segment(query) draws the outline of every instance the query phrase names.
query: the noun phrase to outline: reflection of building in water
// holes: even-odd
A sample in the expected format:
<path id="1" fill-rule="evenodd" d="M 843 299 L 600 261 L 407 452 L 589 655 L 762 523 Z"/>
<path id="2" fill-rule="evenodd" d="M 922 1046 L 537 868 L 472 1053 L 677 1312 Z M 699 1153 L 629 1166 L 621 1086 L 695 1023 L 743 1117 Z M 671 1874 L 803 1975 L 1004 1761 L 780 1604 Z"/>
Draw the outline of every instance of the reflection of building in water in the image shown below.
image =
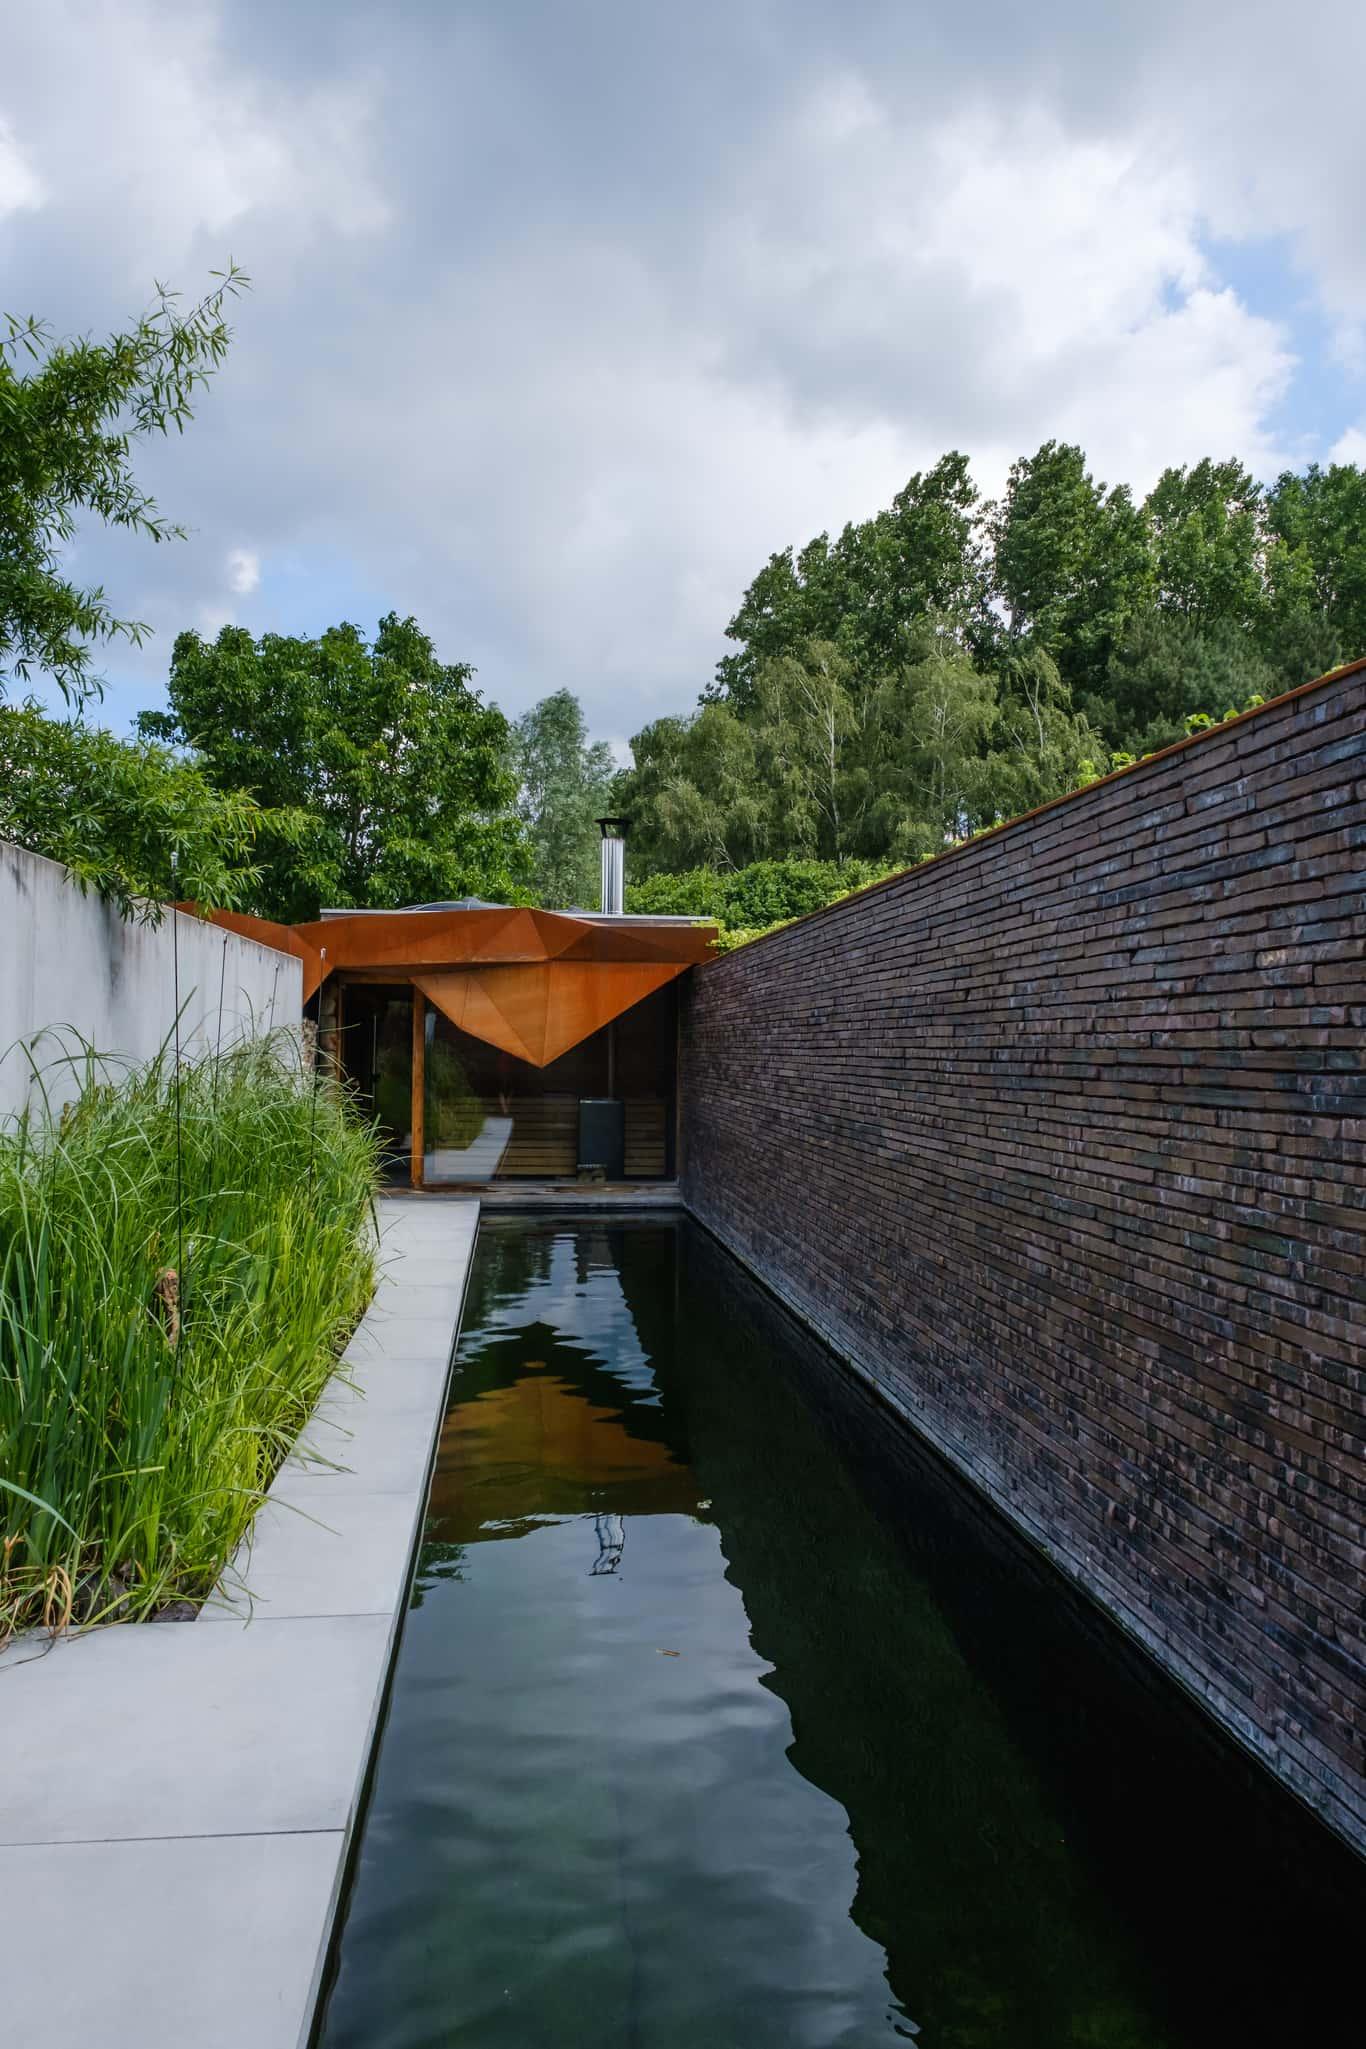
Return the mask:
<path id="1" fill-rule="evenodd" d="M 537 1363 L 509 1387 L 491 1389 L 451 1408 L 443 1424 L 431 1492 L 429 1534 L 438 1541 L 466 1543 L 485 1538 L 517 1538 L 532 1531 L 547 1518 L 594 1517 L 602 1556 L 613 1554 L 616 1562 L 597 1569 L 615 1572 L 620 1561 L 624 1515 L 693 1513 L 699 1489 L 692 1470 L 676 1460 L 667 1444 L 631 1431 L 622 1412 L 590 1401 L 551 1367 Z"/>
<path id="2" fill-rule="evenodd" d="M 625 1519 L 620 1514 L 600 1514 L 595 1517 L 595 1526 L 598 1545 L 598 1556 L 591 1568 L 590 1576 L 603 1576 L 617 1573 L 620 1567 L 624 1548 L 626 1529 Z"/>

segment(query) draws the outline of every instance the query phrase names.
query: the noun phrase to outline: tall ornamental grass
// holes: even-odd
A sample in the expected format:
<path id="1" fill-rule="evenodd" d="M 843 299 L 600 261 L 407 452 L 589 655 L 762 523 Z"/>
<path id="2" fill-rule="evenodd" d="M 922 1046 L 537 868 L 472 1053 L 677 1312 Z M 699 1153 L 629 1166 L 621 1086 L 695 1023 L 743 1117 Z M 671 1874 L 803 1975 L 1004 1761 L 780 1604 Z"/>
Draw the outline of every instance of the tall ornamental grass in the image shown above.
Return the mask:
<path id="1" fill-rule="evenodd" d="M 42 1105 L 0 1131 L 0 1639 L 28 1624 L 139 1618 L 208 1593 L 327 1380 L 373 1286 L 372 1206 L 377 1174 L 376 1143 L 330 1085 L 300 1067 L 297 1041 L 276 1034 L 179 1066 L 169 1054 L 115 1079 L 87 1054 L 80 1100 L 57 1115 Z"/>

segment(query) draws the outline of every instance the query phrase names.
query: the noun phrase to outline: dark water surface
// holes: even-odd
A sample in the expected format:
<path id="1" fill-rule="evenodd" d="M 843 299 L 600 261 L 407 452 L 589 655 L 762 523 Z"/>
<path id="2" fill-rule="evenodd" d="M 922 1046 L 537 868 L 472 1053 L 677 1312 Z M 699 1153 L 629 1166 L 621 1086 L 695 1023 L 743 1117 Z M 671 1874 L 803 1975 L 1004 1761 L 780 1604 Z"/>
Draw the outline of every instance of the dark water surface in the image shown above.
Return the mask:
<path id="1" fill-rule="evenodd" d="M 318 2040 L 328 2049 L 809 2049 L 915 2041 L 930 2049 L 1151 2049 L 1354 2042 L 1362 2037 L 1356 1954 L 1366 1917 L 1365 1869 L 1264 1780 L 856 1387 L 702 1232 L 684 1222 L 551 1222 L 505 1217 L 482 1223 L 418 1571 Z"/>

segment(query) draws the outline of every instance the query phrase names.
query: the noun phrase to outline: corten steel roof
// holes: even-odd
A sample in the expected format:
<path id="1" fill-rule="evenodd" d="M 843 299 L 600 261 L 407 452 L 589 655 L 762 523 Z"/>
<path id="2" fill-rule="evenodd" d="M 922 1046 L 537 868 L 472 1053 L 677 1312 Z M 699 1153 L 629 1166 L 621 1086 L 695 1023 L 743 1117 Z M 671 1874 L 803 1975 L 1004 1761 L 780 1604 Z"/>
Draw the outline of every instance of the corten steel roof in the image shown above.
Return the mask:
<path id="1" fill-rule="evenodd" d="M 605 918 L 513 907 L 481 906 L 339 913 L 291 927 L 231 912 L 210 912 L 211 922 L 301 958 L 306 1001 L 334 970 L 391 971 L 396 979 L 409 979 L 458 1027 L 536 1066 L 543 1066 L 708 956 L 716 926 L 673 919 Z"/>

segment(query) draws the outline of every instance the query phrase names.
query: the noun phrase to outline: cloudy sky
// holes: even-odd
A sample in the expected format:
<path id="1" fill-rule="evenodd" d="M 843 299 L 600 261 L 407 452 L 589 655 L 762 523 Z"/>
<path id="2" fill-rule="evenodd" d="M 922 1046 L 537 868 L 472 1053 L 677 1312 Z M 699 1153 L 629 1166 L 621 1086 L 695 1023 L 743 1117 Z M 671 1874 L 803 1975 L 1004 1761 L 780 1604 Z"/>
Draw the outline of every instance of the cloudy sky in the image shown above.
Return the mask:
<path id="1" fill-rule="evenodd" d="M 107 659 L 109 724 L 160 698 L 171 638 L 182 625 L 302 631 L 409 610 L 509 713 L 564 683 L 580 693 L 595 731 L 619 742 L 647 718 L 694 702 L 742 589 L 772 549 L 871 512 L 948 446 L 965 448 L 985 489 L 1048 435 L 1082 440 L 1101 475 L 1146 486 L 1166 462 L 1235 451 L 1263 475 L 1314 458 L 1366 459 L 1366 136 L 1352 97 L 1366 64 L 1366 10 L 1347 1 L 1096 0 L 917 0 L 405 0 L 9 0 L 0 83 L 0 307 L 95 332 L 141 309 L 156 277 L 195 293 L 230 255 L 253 275 L 229 362 L 187 437 L 145 461 L 164 509 L 194 530 L 176 549 L 83 536 L 77 569 L 157 629 L 145 654 Z"/>

